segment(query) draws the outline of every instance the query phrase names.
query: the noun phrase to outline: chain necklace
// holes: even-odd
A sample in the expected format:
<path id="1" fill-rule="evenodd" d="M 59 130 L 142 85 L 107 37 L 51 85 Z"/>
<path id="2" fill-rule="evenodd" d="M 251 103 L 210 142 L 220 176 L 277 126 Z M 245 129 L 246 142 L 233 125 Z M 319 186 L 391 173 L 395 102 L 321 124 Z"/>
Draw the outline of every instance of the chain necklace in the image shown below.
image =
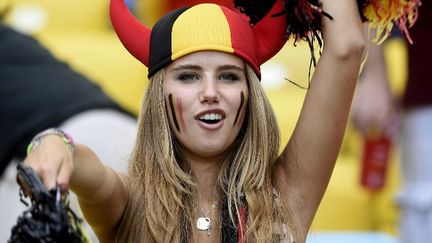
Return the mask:
<path id="1" fill-rule="evenodd" d="M 217 204 L 217 201 L 214 201 L 211 206 L 209 210 L 206 213 L 203 209 L 201 205 L 201 204 L 198 203 L 203 215 L 203 217 L 198 217 L 196 225 L 197 229 L 203 231 L 207 231 L 207 235 L 210 236 L 210 231 L 212 227 L 212 223 L 210 218 L 210 214 L 213 209 L 216 208 Z"/>

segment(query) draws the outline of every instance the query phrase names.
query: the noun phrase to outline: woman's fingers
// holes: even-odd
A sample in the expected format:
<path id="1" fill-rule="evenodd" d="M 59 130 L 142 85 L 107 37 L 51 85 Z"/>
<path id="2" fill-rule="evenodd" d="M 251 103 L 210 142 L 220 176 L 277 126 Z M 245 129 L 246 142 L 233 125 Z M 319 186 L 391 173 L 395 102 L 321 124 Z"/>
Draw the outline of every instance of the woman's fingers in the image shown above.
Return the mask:
<path id="1" fill-rule="evenodd" d="M 33 168 L 40 177 L 43 183 L 49 190 L 54 188 L 58 185 L 62 185 L 63 188 L 68 187 L 69 179 L 73 169 L 72 153 L 64 143 L 61 138 L 55 135 L 44 137 L 39 146 L 32 151 L 30 153 L 24 161 L 27 165 Z"/>
<path id="2" fill-rule="evenodd" d="M 73 167 L 72 156 L 67 156 L 63 161 L 63 162 L 58 173 L 56 181 L 56 185 L 59 186 L 62 191 L 67 191 L 69 187 L 69 182 L 73 169 Z"/>

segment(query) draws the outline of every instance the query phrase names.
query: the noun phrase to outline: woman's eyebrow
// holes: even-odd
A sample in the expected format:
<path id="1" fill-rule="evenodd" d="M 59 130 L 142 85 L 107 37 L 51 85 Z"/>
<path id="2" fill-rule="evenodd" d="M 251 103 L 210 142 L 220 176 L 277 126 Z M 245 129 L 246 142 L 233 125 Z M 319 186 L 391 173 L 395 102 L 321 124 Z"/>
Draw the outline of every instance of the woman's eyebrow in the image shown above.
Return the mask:
<path id="1" fill-rule="evenodd" d="M 221 65 L 223 66 L 219 66 L 217 70 L 219 71 L 228 70 L 232 70 L 232 69 L 243 72 L 244 70 L 243 68 L 236 65 Z"/>
<path id="2" fill-rule="evenodd" d="M 200 71 L 198 70 L 203 70 L 203 67 L 199 65 L 190 64 L 186 64 L 184 65 L 180 65 L 173 68 L 172 67 L 172 71 L 191 70 L 195 70 Z M 235 70 L 237 71 L 244 72 L 244 68 L 241 67 L 236 65 L 226 64 L 227 65 L 222 65 L 217 67 L 217 71 Z"/>
<path id="3" fill-rule="evenodd" d="M 202 70 L 202 67 L 198 65 L 186 64 L 185 65 L 181 65 L 177 66 L 172 69 L 173 71 L 177 71 L 186 69 L 193 70 Z"/>

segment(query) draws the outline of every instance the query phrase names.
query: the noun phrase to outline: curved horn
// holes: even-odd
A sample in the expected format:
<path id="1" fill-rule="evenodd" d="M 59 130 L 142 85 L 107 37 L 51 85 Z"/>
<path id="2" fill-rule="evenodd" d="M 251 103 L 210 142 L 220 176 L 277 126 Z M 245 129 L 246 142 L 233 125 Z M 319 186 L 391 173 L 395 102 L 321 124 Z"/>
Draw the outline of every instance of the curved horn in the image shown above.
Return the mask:
<path id="1" fill-rule="evenodd" d="M 151 29 L 147 27 L 138 21 L 130 12 L 125 4 L 124 0 L 111 0 L 110 5 L 110 16 L 112 24 L 120 40 L 125 47 L 134 57 L 140 61 L 145 65 L 148 66 L 149 60 L 150 43 Z"/>
<path id="2" fill-rule="evenodd" d="M 262 64 L 272 57 L 283 47 L 286 42 L 287 38 L 286 33 L 287 24 L 285 16 L 280 14 L 284 12 L 284 0 L 277 0 L 273 6 L 267 14 L 257 23 L 253 27 L 253 29 L 256 41 L 257 47 L 258 62 Z M 277 14 L 279 16 L 272 16 Z"/>

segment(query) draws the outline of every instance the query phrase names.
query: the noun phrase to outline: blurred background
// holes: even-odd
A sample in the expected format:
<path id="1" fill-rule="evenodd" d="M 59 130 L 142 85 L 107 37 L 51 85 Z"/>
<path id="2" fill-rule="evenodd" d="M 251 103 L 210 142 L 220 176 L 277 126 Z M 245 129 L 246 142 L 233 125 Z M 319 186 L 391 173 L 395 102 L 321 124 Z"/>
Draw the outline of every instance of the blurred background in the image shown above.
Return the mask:
<path id="1" fill-rule="evenodd" d="M 108 8 L 109 0 L 0 0 L 0 8 L 5 14 L 5 22 L 16 30 L 34 36 L 44 44 L 58 57 L 99 84 L 102 88 L 125 108 L 136 115 L 139 111 L 141 100 L 147 85 L 147 69 L 131 56 L 121 44 L 112 29 L 109 19 Z M 396 242 L 398 235 L 397 225 L 400 214 L 394 202 L 395 193 L 399 185 L 397 143 L 393 144 L 389 153 L 390 158 L 384 175 L 385 183 L 382 188 L 374 189 L 367 188 L 360 183 L 363 153 L 364 138 L 349 125 L 338 161 L 329 186 L 312 226 L 309 242 L 370 242 Z M 262 82 L 273 105 L 283 134 L 283 145 L 288 140 L 298 117 L 306 90 L 296 86 L 286 80 L 290 80 L 301 86 L 307 87 L 308 83 L 309 64 L 311 56 L 307 43 L 298 42 L 295 47 L 291 41 L 281 51 L 278 55 L 262 67 Z M 406 51 L 402 40 L 389 40 L 384 47 L 393 91 L 397 96 L 403 92 L 406 76 Z M 150 26 L 154 23 L 155 19 L 170 8 L 168 0 L 132 0 L 127 2 L 137 18 Z"/>

